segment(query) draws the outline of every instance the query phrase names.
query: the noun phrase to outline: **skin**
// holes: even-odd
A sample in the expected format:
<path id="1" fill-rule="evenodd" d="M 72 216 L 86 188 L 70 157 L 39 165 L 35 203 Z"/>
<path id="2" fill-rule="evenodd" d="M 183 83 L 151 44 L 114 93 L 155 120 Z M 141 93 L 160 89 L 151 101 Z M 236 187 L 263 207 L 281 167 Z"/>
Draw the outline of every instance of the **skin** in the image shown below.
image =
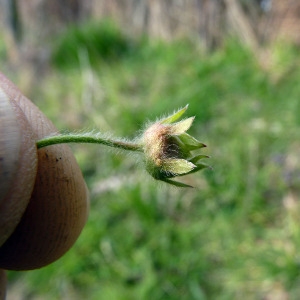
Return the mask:
<path id="1" fill-rule="evenodd" d="M 10 82 L 4 75 L 0 73 L 0 269 L 12 270 L 28 270 L 42 267 L 58 259 L 73 245 L 80 233 L 87 219 L 89 205 L 87 188 L 78 165 L 69 147 L 65 145 L 50 146 L 37 150 L 36 141 L 48 135 L 56 133 L 58 131 L 47 117 Z M 0 270 L 0 299 L 4 299 L 6 280 L 5 272 Z"/>

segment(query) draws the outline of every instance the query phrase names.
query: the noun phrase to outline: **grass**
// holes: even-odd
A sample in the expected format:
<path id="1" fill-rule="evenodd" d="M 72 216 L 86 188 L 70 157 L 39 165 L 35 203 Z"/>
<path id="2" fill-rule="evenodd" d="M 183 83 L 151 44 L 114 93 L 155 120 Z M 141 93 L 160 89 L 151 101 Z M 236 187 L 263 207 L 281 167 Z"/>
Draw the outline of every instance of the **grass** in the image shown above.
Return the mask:
<path id="1" fill-rule="evenodd" d="M 9 272 L 11 287 L 20 282 L 24 283 L 23 293 L 32 299 L 39 296 L 48 299 L 140 299 L 262 299 L 287 296 L 291 299 L 298 299 L 300 277 L 299 267 L 300 227 L 298 195 L 300 162 L 299 157 L 299 87 L 298 52 L 294 48 L 278 46 L 272 52 L 275 65 L 268 71 L 263 70 L 252 55 L 237 42 L 231 41 L 221 49 L 209 55 L 201 53 L 197 46 L 188 41 L 179 41 L 169 44 L 145 39 L 133 42 L 117 30 L 90 24 L 65 33 L 55 51 L 53 70 L 38 87 L 32 89 L 31 97 L 59 129 L 75 130 L 96 128 L 123 136 L 131 136 L 143 127 L 144 122 L 190 103 L 188 114 L 197 116 L 191 133 L 208 145 L 206 153 L 212 156 L 209 163 L 215 168 L 186 178 L 186 182 L 198 187 L 192 190 L 182 190 L 159 185 L 149 178 L 132 157 L 107 151 L 101 146 L 74 145 L 73 149 L 91 191 L 91 211 L 87 225 L 73 248 L 60 260 L 42 269 L 23 273 Z M 62 64 L 67 50 L 80 58 Z M 109 55 L 101 47 L 107 40 L 109 35 Z M 103 32 L 104 38 L 93 38 L 96 31 Z"/>

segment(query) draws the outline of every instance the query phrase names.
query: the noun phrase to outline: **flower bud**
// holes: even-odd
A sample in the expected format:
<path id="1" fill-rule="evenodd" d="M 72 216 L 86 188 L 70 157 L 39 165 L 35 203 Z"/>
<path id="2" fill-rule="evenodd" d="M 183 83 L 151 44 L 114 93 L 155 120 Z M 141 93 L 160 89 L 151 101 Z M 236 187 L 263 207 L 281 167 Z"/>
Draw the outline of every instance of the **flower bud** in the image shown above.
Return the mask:
<path id="1" fill-rule="evenodd" d="M 203 158 L 209 158 L 205 155 L 198 155 L 194 156 L 190 152 L 207 146 L 185 132 L 191 127 L 195 117 L 192 117 L 176 122 L 183 114 L 187 110 L 188 106 L 186 106 L 173 114 L 150 125 L 145 131 L 142 137 L 142 141 L 145 157 L 146 170 L 155 179 L 164 181 L 170 184 L 181 187 L 191 187 L 191 186 L 175 181 L 169 179 L 174 177 L 186 175 L 208 167 L 206 164 L 200 163 L 198 161 Z"/>

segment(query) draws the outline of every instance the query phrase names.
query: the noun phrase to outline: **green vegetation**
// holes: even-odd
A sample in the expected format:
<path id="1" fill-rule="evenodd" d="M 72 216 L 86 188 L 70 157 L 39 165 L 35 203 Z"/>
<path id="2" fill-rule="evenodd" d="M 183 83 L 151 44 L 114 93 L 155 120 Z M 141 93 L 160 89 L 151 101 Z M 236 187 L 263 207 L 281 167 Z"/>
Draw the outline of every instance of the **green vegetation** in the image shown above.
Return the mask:
<path id="1" fill-rule="evenodd" d="M 90 62 L 97 64 L 99 61 L 103 60 L 112 62 L 130 54 L 131 50 L 135 49 L 133 40 L 130 39 L 122 34 L 119 28 L 117 28 L 115 24 L 108 20 L 100 23 L 91 22 L 80 27 L 74 25 L 65 32 L 56 42 L 52 57 L 53 64 L 60 69 L 69 67 L 71 68 L 78 67 L 81 62 L 82 55 L 87 54 Z"/>
<path id="2" fill-rule="evenodd" d="M 60 260 L 42 269 L 23 273 L 10 272 L 10 284 L 21 281 L 24 285 L 24 294 L 30 297 L 40 296 L 44 299 L 181 299 L 273 299 L 277 296 L 289 295 L 289 299 L 298 299 L 300 292 L 299 250 L 300 246 L 300 210 L 298 201 L 300 161 L 299 156 L 300 106 L 299 63 L 299 56 L 296 50 L 288 47 L 278 47 L 272 52 L 274 65 L 264 72 L 253 56 L 238 43 L 230 41 L 223 49 L 209 55 L 203 53 L 190 41 L 178 41 L 170 44 L 145 40 L 132 43 L 124 35 L 109 35 L 109 50 L 100 50 L 108 37 L 99 29 L 104 36 L 103 40 L 89 35 L 90 25 L 65 34 L 55 53 L 55 67 L 42 83 L 32 91 L 32 98 L 60 129 L 78 130 L 94 128 L 120 136 L 132 136 L 148 119 L 152 120 L 189 103 L 189 115 L 197 116 L 190 133 L 209 146 L 204 152 L 212 157 L 209 162 L 214 168 L 184 179 L 197 189 L 180 189 L 158 184 L 149 177 L 133 157 L 94 145 L 72 145 L 91 192 L 91 210 L 88 222 L 75 246 Z M 65 57 L 64 50 L 77 54 L 79 59 L 66 68 L 59 65 Z M 77 31 L 83 41 L 79 48 L 72 42 Z"/>

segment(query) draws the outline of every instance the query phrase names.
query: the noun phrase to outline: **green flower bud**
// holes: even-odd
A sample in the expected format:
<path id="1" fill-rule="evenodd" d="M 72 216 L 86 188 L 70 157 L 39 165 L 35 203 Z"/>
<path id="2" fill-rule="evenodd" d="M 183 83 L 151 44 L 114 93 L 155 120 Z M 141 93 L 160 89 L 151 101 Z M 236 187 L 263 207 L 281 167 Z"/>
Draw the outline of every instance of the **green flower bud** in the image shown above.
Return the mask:
<path id="1" fill-rule="evenodd" d="M 132 141 L 122 139 L 110 138 L 100 133 L 73 133 L 62 135 L 49 136 L 37 141 L 37 148 L 39 149 L 48 146 L 65 143 L 93 143 L 100 144 L 119 149 L 130 151 L 143 153 L 146 169 L 151 176 L 157 179 L 179 187 L 192 187 L 186 184 L 171 180 L 170 178 L 181 176 L 196 172 L 209 166 L 198 161 L 204 158 L 209 158 L 205 155 L 193 155 L 192 151 L 200 149 L 207 146 L 190 135 L 186 132 L 191 126 L 195 117 L 188 118 L 178 121 L 183 114 L 187 110 L 188 106 L 186 106 L 175 113 L 148 126 L 141 138 Z"/>
<path id="2" fill-rule="evenodd" d="M 205 155 L 199 155 L 193 156 L 191 151 L 200 149 L 207 146 L 185 132 L 191 127 L 195 117 L 192 117 L 176 122 L 184 113 L 188 109 L 188 105 L 168 117 L 158 121 L 148 127 L 144 132 L 142 139 L 143 150 L 144 149 L 146 169 L 151 176 L 158 180 L 161 180 L 176 186 L 183 187 L 191 187 L 191 186 L 175 181 L 169 179 L 172 178 L 189 174 L 208 167 L 208 165 L 199 162 L 200 159 L 209 157 Z"/>

